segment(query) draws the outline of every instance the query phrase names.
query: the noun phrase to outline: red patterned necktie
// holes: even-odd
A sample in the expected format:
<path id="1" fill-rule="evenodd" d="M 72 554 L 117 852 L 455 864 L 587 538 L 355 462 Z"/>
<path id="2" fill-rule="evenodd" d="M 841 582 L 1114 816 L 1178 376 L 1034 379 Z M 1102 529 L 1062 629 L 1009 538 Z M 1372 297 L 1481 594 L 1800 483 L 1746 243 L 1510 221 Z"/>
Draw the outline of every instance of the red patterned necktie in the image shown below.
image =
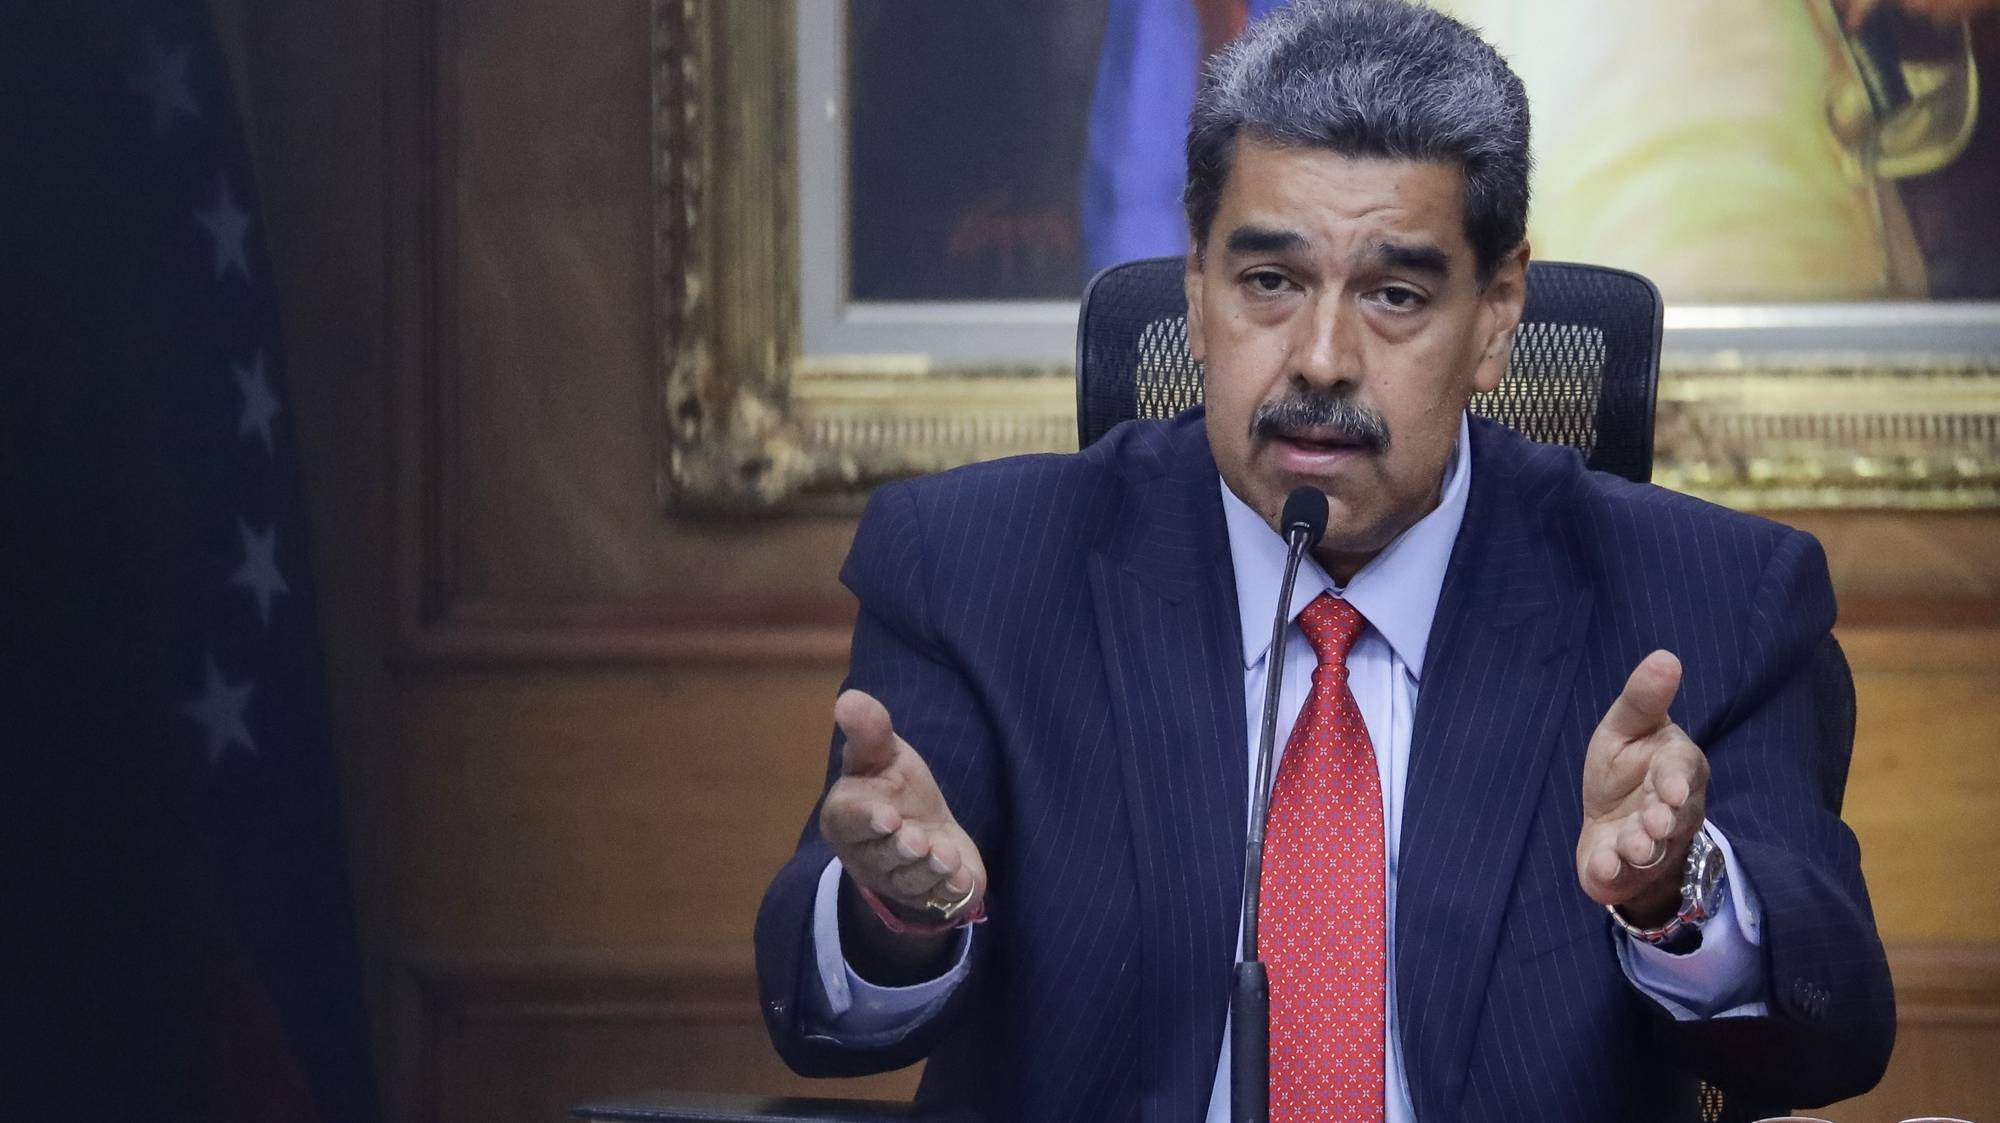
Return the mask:
<path id="1" fill-rule="evenodd" d="M 1385 924 L 1383 811 L 1375 754 L 1348 682 L 1347 654 L 1366 621 L 1346 602 L 1323 592 L 1300 613 L 1298 624 L 1318 656 L 1310 695 L 1287 742 L 1270 801 L 1260 913 L 1261 953 L 1271 980 L 1271 1120 L 1275 1122 L 1382 1120 L 1384 1112 Z M 1274 671 L 1284 652 L 1276 649 L 1267 656 Z"/>

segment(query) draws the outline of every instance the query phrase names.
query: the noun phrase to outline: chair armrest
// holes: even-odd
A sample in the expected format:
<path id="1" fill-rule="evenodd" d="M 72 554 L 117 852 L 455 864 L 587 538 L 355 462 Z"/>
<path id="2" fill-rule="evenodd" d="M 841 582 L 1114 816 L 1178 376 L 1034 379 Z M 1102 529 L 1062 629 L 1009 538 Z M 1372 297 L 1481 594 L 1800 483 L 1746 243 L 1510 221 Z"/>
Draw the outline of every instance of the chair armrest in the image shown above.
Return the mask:
<path id="1" fill-rule="evenodd" d="M 969 1117 L 922 1108 L 907 1102 L 777 1097 L 731 1094 L 660 1091 L 571 1108 L 571 1117 L 596 1123 L 970 1123 Z"/>

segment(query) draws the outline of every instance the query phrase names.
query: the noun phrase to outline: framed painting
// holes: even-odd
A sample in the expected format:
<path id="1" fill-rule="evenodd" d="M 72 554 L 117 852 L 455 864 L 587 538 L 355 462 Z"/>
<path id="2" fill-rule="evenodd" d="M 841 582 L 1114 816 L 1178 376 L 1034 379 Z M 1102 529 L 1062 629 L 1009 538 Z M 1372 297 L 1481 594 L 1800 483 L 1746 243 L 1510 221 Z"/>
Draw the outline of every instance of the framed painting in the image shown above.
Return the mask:
<path id="1" fill-rule="evenodd" d="M 1283 0 L 654 0 L 656 244 L 663 422 L 661 494 L 671 510 L 694 513 L 849 508 L 880 481 L 1009 453 L 1074 447 L 1072 364 L 1077 293 L 1098 266 L 1183 250 L 1180 135 L 1204 53 Z M 1655 471 L 1659 482 L 1742 507 L 2000 507 L 2000 173 L 2000 0 L 1886 0 L 1864 14 L 1852 0 L 1596 0 L 1435 0 L 1482 29 L 1522 75 L 1535 108 L 1535 201 L 1529 236 L 1539 257 L 1608 263 L 1652 276 L 1669 301 Z"/>

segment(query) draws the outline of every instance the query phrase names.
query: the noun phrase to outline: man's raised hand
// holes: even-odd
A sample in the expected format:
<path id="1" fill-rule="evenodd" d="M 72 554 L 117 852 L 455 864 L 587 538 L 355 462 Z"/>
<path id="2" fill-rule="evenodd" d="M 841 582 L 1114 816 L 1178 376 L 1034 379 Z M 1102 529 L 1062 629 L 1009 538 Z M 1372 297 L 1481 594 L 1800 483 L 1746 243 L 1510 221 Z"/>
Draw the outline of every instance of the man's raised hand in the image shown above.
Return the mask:
<path id="1" fill-rule="evenodd" d="M 1577 872 L 1582 888 L 1595 901 L 1616 907 L 1633 924 L 1652 927 L 1669 919 L 1678 908 L 1683 869 L 1693 836 L 1703 825 L 1709 768 L 1705 755 L 1666 714 L 1681 682 L 1682 666 L 1672 652 L 1653 651 L 1636 668 L 1594 732 L 1587 750 L 1582 783 L 1583 824 L 1577 849 Z"/>
<path id="2" fill-rule="evenodd" d="M 887 710 L 879 700 L 859 690 L 847 690 L 836 700 L 833 717 L 844 735 L 840 775 L 826 795 L 819 817 L 820 832 L 855 884 L 913 912 L 934 898 L 954 901 L 974 893 L 969 909 L 976 909 L 986 890 L 986 873 L 978 849 L 953 816 L 926 763 L 908 743 L 895 733 Z"/>

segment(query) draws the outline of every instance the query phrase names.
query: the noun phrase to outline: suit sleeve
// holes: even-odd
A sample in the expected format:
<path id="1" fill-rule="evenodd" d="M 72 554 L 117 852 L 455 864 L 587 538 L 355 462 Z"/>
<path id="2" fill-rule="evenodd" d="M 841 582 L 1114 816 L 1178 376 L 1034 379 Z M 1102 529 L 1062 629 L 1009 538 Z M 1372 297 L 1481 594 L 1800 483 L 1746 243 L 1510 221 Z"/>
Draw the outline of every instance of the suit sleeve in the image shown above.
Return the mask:
<path id="1" fill-rule="evenodd" d="M 998 908 L 1005 889 L 998 882 L 998 749 L 980 697 L 937 628 L 930 594 L 937 560 L 926 553 L 914 486 L 897 483 L 878 490 L 862 518 L 841 578 L 860 601 L 845 687 L 865 690 L 886 704 L 897 731 L 926 759 L 951 809 L 979 847 L 989 874 L 989 908 Z M 814 900 L 821 874 L 834 855 L 818 834 L 816 803 L 792 858 L 780 869 L 762 900 L 755 935 L 761 1008 L 775 1048 L 795 1073 L 817 1077 L 854 1076 L 903 1068 L 924 1058 L 958 1024 L 968 1003 L 976 1002 L 988 940 L 975 940 L 967 980 L 943 1003 L 894 1042 L 848 1043 L 818 1031 L 811 997 L 819 985 L 812 933 Z M 837 779 L 842 738 L 836 728 L 830 745 L 825 787 Z"/>
<path id="2" fill-rule="evenodd" d="M 1851 749 L 1851 730 L 1830 730 L 1821 719 L 1826 689 L 1852 690 L 1830 635 L 1835 605 L 1823 553 L 1812 537 L 1792 531 L 1778 541 L 1743 619 L 1734 697 L 1708 729 L 1691 731 L 1711 761 L 1708 815 L 1726 833 L 1759 898 L 1769 1011 L 1765 1016 L 1675 1022 L 1664 1030 L 1695 1071 L 1724 1091 L 1769 1102 L 1812 1107 L 1859 1094 L 1877 1083 L 1886 1066 L 1896 1030 L 1892 986 L 1861 871 L 1858 843 L 1836 811 Z"/>

